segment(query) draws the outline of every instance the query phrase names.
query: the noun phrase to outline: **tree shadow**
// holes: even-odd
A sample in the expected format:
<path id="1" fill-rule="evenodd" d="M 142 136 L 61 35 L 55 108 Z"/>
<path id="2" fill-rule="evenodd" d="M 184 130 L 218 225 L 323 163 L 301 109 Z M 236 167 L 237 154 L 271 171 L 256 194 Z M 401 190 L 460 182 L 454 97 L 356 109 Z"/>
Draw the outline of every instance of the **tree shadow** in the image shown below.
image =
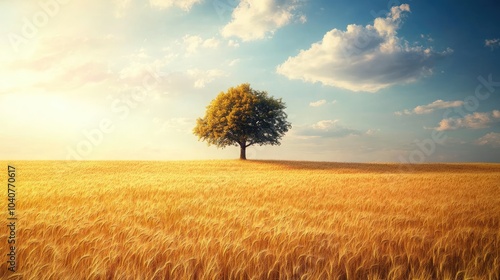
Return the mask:
<path id="1" fill-rule="evenodd" d="M 326 162 L 304 161 L 291 161 L 269 160 L 248 160 L 249 163 L 253 163 L 261 165 L 267 165 L 270 167 L 278 167 L 282 169 L 301 170 L 316 170 L 331 171 L 334 173 L 418 173 L 500 173 L 500 164 L 492 163 L 431 163 L 413 164 L 391 163 L 361 163 L 339 162 Z"/>

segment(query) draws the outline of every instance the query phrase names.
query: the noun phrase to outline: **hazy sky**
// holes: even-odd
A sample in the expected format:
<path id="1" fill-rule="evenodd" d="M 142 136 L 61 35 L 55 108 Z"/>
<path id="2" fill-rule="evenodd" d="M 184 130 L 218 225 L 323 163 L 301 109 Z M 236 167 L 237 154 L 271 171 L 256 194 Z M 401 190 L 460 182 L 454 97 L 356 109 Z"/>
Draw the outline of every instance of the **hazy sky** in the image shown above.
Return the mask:
<path id="1" fill-rule="evenodd" d="M 248 159 L 278 159 L 369 162 L 500 161 L 500 19 L 495 1 L 408 1 L 228 0 L 117 0 L 111 1 L 42 0 L 38 1 L 0 1 L 0 159 L 119 159 L 162 160 L 239 158 L 238 147 L 232 147 L 222 150 L 199 141 L 192 133 L 196 118 L 203 116 L 207 105 L 218 93 L 245 82 L 285 101 L 292 129 L 282 140 L 282 146 L 251 147 L 247 152 Z"/>

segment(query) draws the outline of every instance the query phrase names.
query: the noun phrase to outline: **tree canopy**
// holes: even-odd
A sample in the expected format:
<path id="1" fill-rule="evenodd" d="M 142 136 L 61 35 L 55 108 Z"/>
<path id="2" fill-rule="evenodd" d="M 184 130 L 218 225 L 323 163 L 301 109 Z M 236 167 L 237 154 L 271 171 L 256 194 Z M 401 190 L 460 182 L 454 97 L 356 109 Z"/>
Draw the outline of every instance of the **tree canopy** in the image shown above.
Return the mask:
<path id="1" fill-rule="evenodd" d="M 252 145 L 280 145 L 280 140 L 291 127 L 291 125 L 286 119 L 288 115 L 284 112 L 285 106 L 281 99 L 276 99 L 270 96 L 264 91 L 253 90 L 247 82 L 238 86 L 229 88 L 226 92 L 221 92 L 207 107 L 205 117 L 197 119 L 197 124 L 192 133 L 198 136 L 200 140 L 206 141 L 210 145 L 215 145 L 222 148 L 229 146 L 240 146 L 240 159 L 246 159 L 246 148 Z"/>

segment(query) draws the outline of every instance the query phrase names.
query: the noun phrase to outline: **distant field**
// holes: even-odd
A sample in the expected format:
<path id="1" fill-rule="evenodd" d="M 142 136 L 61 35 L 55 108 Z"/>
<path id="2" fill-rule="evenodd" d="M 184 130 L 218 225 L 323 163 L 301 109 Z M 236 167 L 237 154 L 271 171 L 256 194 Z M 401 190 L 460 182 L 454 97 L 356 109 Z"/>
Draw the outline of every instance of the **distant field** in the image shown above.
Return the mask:
<path id="1" fill-rule="evenodd" d="M 0 278 L 25 279 L 500 279 L 500 164 L 435 164 L 404 166 L 389 164 L 364 164 L 264 161 L 228 161 L 137 162 L 118 161 L 108 162 L 78 162 L 32 161 L 1 162 L 5 171 L 9 163 L 17 169 L 17 254 L 19 266 L 15 274 L 7 270 L 6 249 L 2 249 Z M 5 225 L 0 233 L 1 248 L 7 248 L 7 230 Z M 1 208 L 3 217 L 7 216 L 7 192 L 3 191 Z M 7 185 L 6 170 L 0 180 Z"/>

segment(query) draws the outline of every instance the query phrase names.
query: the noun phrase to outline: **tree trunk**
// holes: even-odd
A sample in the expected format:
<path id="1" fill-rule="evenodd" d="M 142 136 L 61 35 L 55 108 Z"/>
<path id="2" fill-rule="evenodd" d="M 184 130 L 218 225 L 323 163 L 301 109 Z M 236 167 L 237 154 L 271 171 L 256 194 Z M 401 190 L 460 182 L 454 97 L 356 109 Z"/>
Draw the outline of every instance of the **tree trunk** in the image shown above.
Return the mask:
<path id="1" fill-rule="evenodd" d="M 240 160 L 246 160 L 246 147 L 243 143 L 243 145 L 240 145 Z"/>

